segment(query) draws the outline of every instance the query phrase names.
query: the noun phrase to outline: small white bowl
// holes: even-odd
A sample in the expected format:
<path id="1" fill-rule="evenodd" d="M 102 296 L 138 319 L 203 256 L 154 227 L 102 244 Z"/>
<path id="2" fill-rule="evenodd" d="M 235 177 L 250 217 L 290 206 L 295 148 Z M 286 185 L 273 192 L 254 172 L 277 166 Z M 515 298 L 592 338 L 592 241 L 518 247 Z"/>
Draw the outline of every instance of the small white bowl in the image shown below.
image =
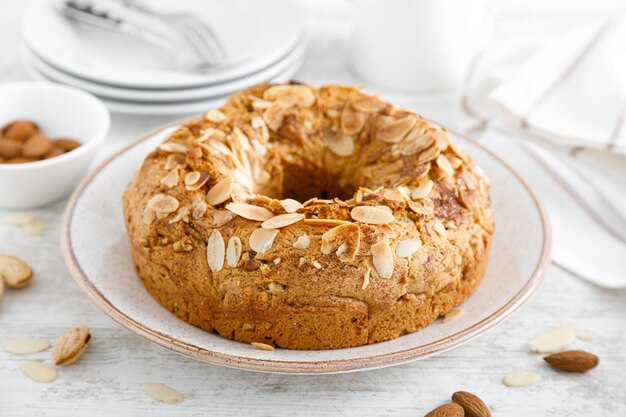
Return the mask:
<path id="1" fill-rule="evenodd" d="M 17 83 L 0 84 L 0 128 L 15 120 L 30 120 L 37 123 L 42 133 L 49 137 L 69 137 L 81 142 L 81 146 L 65 154 L 49 159 L 35 162 L 16 164 L 0 164 L 0 208 L 30 208 L 45 205 L 61 198 L 73 189 L 95 157 L 100 144 L 106 137 L 110 124 L 110 115 L 103 103 L 92 95 L 77 89 L 57 84 L 41 82 L 20 82 Z"/>

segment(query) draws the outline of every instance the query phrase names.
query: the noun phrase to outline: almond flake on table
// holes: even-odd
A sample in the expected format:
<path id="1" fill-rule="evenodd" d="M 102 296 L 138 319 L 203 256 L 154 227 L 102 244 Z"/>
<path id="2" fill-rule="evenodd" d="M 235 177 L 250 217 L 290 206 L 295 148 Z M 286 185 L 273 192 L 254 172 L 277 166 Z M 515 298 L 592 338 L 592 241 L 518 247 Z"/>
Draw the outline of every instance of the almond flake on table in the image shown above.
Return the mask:
<path id="1" fill-rule="evenodd" d="M 46 364 L 39 361 L 28 361 L 22 364 L 20 368 L 24 374 L 35 381 L 43 383 L 47 383 L 53 381 L 57 376 L 56 369 Z"/>
<path id="2" fill-rule="evenodd" d="M 41 338 L 24 338 L 22 339 L 15 339 L 8 341 L 5 347 L 6 351 L 13 354 L 20 355 L 30 354 L 44 351 L 48 349 L 51 345 L 49 340 Z"/>
<path id="3" fill-rule="evenodd" d="M 526 371 L 514 371 L 505 376 L 503 380 L 504 385 L 511 387 L 524 387 L 533 384 L 537 382 L 541 379 L 540 375 L 532 372 Z"/>
<path id="4" fill-rule="evenodd" d="M 573 342 L 576 338 L 576 334 L 575 329 L 571 326 L 561 326 L 538 336 L 531 340 L 531 351 L 538 353 L 551 353 L 559 351 L 563 349 Z"/>
<path id="5" fill-rule="evenodd" d="M 155 400 L 163 403 L 170 404 L 177 404 L 182 403 L 183 399 L 182 395 L 175 390 L 163 384 L 157 383 L 144 383 L 142 386 L 145 392 L 151 397 Z"/>

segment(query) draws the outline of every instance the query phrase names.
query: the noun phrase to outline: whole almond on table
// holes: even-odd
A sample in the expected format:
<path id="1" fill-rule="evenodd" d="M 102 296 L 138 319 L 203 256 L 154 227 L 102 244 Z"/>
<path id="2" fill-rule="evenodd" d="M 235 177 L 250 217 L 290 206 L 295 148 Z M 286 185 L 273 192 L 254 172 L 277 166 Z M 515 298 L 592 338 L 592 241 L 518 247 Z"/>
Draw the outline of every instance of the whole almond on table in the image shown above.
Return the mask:
<path id="1" fill-rule="evenodd" d="M 465 415 L 464 409 L 458 404 L 454 403 L 446 403 L 434 409 L 424 416 L 427 417 L 464 417 Z"/>
<path id="2" fill-rule="evenodd" d="M 52 356 L 53 362 L 57 365 L 70 365 L 76 362 L 84 352 L 89 344 L 91 337 L 87 326 L 82 325 L 80 326 L 74 327 L 65 332 L 57 341 L 52 351 Z"/>
<path id="3" fill-rule="evenodd" d="M 566 351 L 552 354 L 543 358 L 545 361 L 553 367 L 568 372 L 586 372 L 597 366 L 599 362 L 599 358 L 595 355 L 588 352 L 577 350 L 570 351 Z"/>
<path id="4" fill-rule="evenodd" d="M 482 400 L 477 396 L 471 393 L 464 391 L 457 391 L 452 396 L 452 401 L 460 405 L 464 409 L 466 417 L 491 417 L 491 414 L 488 408 Z"/>
<path id="5" fill-rule="evenodd" d="M 33 272 L 30 266 L 22 260 L 14 256 L 8 255 L 0 255 L 0 279 L 2 279 L 7 286 L 14 288 L 20 288 L 29 284 L 32 278 Z"/>

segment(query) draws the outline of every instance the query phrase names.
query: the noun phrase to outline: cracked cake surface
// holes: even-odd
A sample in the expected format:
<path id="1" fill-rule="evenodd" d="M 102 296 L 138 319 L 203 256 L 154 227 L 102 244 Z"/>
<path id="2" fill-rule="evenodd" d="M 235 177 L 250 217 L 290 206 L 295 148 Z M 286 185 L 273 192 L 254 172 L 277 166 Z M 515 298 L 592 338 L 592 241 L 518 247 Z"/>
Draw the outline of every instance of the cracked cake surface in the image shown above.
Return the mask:
<path id="1" fill-rule="evenodd" d="M 463 148 L 451 142 L 447 131 L 407 109 L 400 108 L 351 86 L 331 85 L 318 88 L 294 83 L 281 85 L 262 84 L 231 96 L 225 105 L 187 123 L 172 134 L 147 157 L 123 194 L 123 208 L 134 261 L 139 278 L 156 300 L 181 319 L 227 338 L 245 342 L 259 342 L 290 349 L 325 349 L 350 347 L 392 339 L 426 326 L 461 303 L 478 285 L 485 271 L 494 224 L 489 197 L 489 181 Z"/>

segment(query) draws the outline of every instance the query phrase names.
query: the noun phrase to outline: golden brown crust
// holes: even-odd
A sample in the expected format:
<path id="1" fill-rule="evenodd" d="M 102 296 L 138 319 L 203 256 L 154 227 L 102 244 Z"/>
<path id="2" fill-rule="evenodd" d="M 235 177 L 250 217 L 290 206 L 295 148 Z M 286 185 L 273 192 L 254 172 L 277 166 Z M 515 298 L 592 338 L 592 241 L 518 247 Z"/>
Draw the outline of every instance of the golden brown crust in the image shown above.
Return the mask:
<path id="1" fill-rule="evenodd" d="M 388 340 L 425 326 L 463 301 L 478 285 L 485 269 L 493 225 L 487 180 L 465 152 L 449 142 L 447 132 L 411 112 L 390 105 L 349 86 L 328 86 L 317 89 L 302 85 L 271 86 L 264 84 L 234 95 L 224 107 L 182 127 L 148 157 L 125 192 L 123 204 L 134 262 L 145 287 L 159 302 L 183 320 L 236 341 L 268 343 L 290 349 L 325 349 L 347 347 Z"/>

